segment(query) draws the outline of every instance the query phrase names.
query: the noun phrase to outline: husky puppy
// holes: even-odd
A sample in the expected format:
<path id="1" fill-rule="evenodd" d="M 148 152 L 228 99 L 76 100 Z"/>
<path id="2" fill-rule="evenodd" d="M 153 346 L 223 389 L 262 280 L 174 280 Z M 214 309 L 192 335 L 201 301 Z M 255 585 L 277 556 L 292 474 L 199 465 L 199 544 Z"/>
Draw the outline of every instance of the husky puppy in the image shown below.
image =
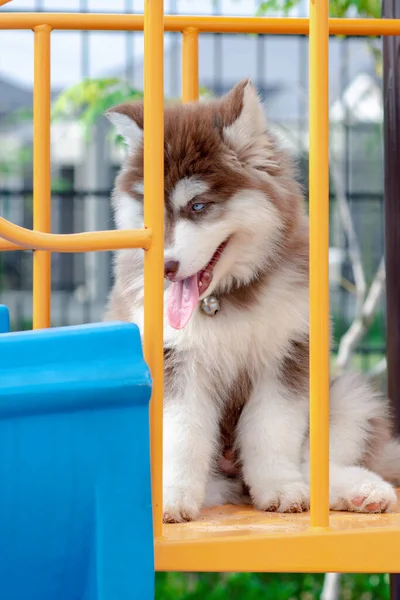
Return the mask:
<path id="1" fill-rule="evenodd" d="M 196 519 L 202 506 L 249 502 L 262 511 L 297 512 L 309 509 L 309 402 L 308 371 L 309 349 L 308 220 L 304 210 L 302 193 L 289 157 L 268 128 L 264 110 L 253 85 L 246 79 L 219 100 L 167 107 L 165 113 L 165 324 L 164 336 L 165 372 L 164 430 L 164 522 L 178 522 Z M 400 444 L 393 438 L 387 400 L 378 396 L 360 375 L 348 374 L 332 380 L 330 390 L 330 505 L 333 510 L 377 513 L 389 510 L 397 503 L 393 484 L 400 480 Z M 108 117 L 125 140 L 129 151 L 115 184 L 112 200 L 117 228 L 143 228 L 143 104 L 125 103 L 108 110 Z M 105 319 L 136 322 L 143 331 L 143 250 L 125 250 L 115 253 L 115 283 L 111 292 Z M 218 313 L 210 317 L 202 300 L 220 307 Z"/>

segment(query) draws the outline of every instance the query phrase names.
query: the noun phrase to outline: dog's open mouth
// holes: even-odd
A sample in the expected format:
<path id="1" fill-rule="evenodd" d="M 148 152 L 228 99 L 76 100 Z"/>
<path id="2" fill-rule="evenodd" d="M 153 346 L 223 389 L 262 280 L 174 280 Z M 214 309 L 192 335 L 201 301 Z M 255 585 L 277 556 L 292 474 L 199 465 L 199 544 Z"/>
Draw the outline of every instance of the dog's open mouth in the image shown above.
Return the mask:
<path id="1" fill-rule="evenodd" d="M 225 240 L 217 249 L 209 262 L 204 269 L 197 274 L 198 282 L 199 295 L 203 295 L 210 285 L 212 280 L 213 275 L 213 271 L 219 259 L 227 244 L 228 240 Z"/>
<path id="2" fill-rule="evenodd" d="M 224 250 L 229 240 L 225 240 L 217 249 L 208 263 L 203 269 L 191 276 L 181 280 L 172 283 L 168 292 L 167 314 L 169 323 L 174 329 L 181 329 L 185 327 L 189 321 L 198 303 L 200 296 L 204 294 L 212 282 L 214 269 Z"/>

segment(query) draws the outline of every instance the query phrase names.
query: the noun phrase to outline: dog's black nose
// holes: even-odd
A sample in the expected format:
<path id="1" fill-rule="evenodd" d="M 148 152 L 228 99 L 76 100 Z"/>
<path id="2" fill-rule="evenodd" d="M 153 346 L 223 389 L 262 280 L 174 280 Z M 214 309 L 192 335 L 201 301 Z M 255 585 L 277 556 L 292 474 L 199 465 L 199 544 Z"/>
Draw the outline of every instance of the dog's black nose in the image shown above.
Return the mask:
<path id="1" fill-rule="evenodd" d="M 164 267 L 164 276 L 168 279 L 173 280 L 175 277 L 178 271 L 179 267 L 179 261 L 166 261 Z"/>

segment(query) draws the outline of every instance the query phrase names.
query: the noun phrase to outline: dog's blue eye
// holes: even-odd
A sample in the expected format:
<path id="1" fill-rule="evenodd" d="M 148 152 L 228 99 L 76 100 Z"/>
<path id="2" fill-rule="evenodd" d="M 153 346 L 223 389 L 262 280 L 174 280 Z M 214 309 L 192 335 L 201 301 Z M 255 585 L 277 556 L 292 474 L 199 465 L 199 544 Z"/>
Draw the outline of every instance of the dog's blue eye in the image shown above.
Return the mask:
<path id="1" fill-rule="evenodd" d="M 197 202 L 192 204 L 192 210 L 195 212 L 200 212 L 205 208 L 206 204 L 205 203 L 201 203 Z"/>

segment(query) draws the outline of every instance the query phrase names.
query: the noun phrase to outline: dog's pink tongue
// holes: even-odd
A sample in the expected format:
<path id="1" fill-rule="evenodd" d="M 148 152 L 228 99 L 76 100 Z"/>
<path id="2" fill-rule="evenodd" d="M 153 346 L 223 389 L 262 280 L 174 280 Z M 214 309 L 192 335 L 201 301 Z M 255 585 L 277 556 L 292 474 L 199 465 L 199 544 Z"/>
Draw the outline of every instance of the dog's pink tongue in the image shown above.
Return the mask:
<path id="1" fill-rule="evenodd" d="M 167 311 L 168 320 L 171 326 L 176 329 L 181 329 L 185 327 L 189 321 L 193 312 L 194 311 L 199 300 L 198 280 L 197 274 L 177 282 L 173 282 L 170 287 L 168 296 Z"/>

